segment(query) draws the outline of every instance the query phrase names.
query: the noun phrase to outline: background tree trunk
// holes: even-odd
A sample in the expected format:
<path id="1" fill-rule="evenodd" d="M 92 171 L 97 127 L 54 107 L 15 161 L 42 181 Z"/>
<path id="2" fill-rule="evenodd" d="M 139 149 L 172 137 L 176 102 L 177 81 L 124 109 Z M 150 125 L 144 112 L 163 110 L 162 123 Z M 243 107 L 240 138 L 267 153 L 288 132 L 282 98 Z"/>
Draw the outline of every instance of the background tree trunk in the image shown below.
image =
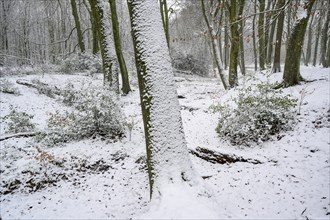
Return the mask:
<path id="1" fill-rule="evenodd" d="M 201 0 L 201 4 L 202 8 L 203 16 L 208 28 L 208 31 L 211 38 L 211 43 L 213 51 L 215 62 L 216 60 L 216 64 L 220 77 L 221 81 L 225 89 L 229 88 L 228 87 L 225 77 L 223 73 L 223 65 L 221 59 L 219 45 L 218 47 L 217 35 L 214 29 L 214 24 L 210 18 L 212 25 L 210 22 L 208 18 L 206 13 L 204 0 Z"/>
<path id="2" fill-rule="evenodd" d="M 238 62 L 239 42 L 239 34 L 238 30 L 237 13 L 237 0 L 232 0 L 229 7 L 230 20 L 231 34 L 231 44 L 230 55 L 229 76 L 229 84 L 231 88 L 232 88 L 237 85 L 238 85 L 238 79 L 237 70 Z"/>
<path id="3" fill-rule="evenodd" d="M 277 24 L 277 28 L 275 46 L 275 52 L 274 56 L 273 65 L 272 71 L 275 73 L 277 72 L 281 72 L 281 51 L 282 41 L 282 37 L 284 22 L 284 15 L 285 17 L 284 9 L 283 9 L 278 13 L 280 13 L 278 17 Z M 277 9 L 283 8 L 285 4 L 285 0 L 278 0 L 276 8 Z"/>
<path id="4" fill-rule="evenodd" d="M 312 40 L 313 36 L 312 34 L 314 26 L 313 24 L 315 13 L 315 11 L 311 16 L 311 18 L 309 24 L 307 37 L 308 37 L 307 41 L 307 45 L 306 52 L 305 61 L 304 63 L 307 67 L 310 62 L 311 56 L 312 44 Z"/>
<path id="5" fill-rule="evenodd" d="M 322 10 L 319 15 L 319 19 L 318 19 L 316 32 L 315 39 L 314 49 L 313 62 L 313 66 L 316 66 L 317 60 L 318 51 L 319 43 L 319 37 L 321 33 L 319 32 L 321 32 L 322 20 Z"/>
<path id="6" fill-rule="evenodd" d="M 116 5 L 116 0 L 109 0 L 111 12 L 111 17 L 112 23 L 113 33 L 115 48 L 116 53 L 119 65 L 122 78 L 122 91 L 124 94 L 128 94 L 131 90 L 130 88 L 128 71 L 126 65 L 126 64 L 122 50 L 120 35 L 119 25 L 118 21 Z"/>
<path id="7" fill-rule="evenodd" d="M 76 27 L 77 34 L 78 40 L 78 44 L 81 51 L 82 52 L 86 51 L 85 50 L 85 46 L 83 38 L 83 34 L 81 28 L 80 19 L 79 21 L 79 16 L 76 3 L 75 0 L 71 0 L 72 14 L 73 15 Z"/>
<path id="8" fill-rule="evenodd" d="M 304 5 L 304 9 L 307 14 L 304 18 L 298 19 L 292 31 L 288 41 L 287 51 L 284 70 L 283 77 L 283 83 L 285 87 L 294 85 L 298 84 L 301 79 L 300 70 L 300 63 L 302 48 L 304 42 L 304 38 L 308 22 L 311 12 L 315 0 L 308 0 Z"/>
<path id="9" fill-rule="evenodd" d="M 104 84 L 109 86 L 110 90 L 118 94 L 119 93 L 118 80 L 118 69 L 116 57 L 114 50 L 114 44 L 112 40 L 112 37 L 109 31 L 110 25 L 109 17 L 107 15 L 103 6 L 103 0 L 89 0 L 91 6 L 92 14 L 96 14 L 95 18 L 96 20 L 99 40 L 102 59 L 104 76 Z"/>
<path id="10" fill-rule="evenodd" d="M 326 58 L 327 44 L 328 39 L 329 41 L 329 37 L 328 30 L 329 32 L 330 14 L 330 0 L 328 0 L 327 5 L 328 11 L 327 9 L 327 14 L 326 19 L 323 26 L 321 36 L 321 44 L 320 49 L 321 47 L 320 56 L 320 62 L 322 65 L 322 66 L 326 68 L 329 67 L 329 59 L 328 62 Z"/>
<path id="11" fill-rule="evenodd" d="M 243 13 L 245 4 L 245 0 L 240 0 L 239 3 L 238 19 L 240 20 L 239 23 L 239 30 L 238 28 L 239 36 L 239 43 L 240 67 L 242 75 L 245 75 L 245 63 L 244 46 L 244 24 Z"/>
<path id="12" fill-rule="evenodd" d="M 259 2 L 259 13 L 258 28 L 258 32 L 259 50 L 259 64 L 260 70 L 264 70 L 265 68 L 265 63 L 266 55 L 265 47 L 264 24 L 264 18 L 265 4 L 265 0 L 258 0 Z"/>
<path id="13" fill-rule="evenodd" d="M 160 11 L 163 25 L 166 38 L 166 43 L 167 41 L 168 48 L 170 48 L 170 41 L 169 24 L 168 10 L 167 5 L 167 0 L 159 0 L 160 4 Z"/>
<path id="14" fill-rule="evenodd" d="M 252 30 L 253 46 L 254 62 L 254 70 L 257 71 L 258 67 L 258 54 L 257 49 L 256 34 L 256 30 L 255 26 L 256 22 L 257 4 L 257 0 L 255 0 L 254 3 L 254 12 L 252 24 Z"/>

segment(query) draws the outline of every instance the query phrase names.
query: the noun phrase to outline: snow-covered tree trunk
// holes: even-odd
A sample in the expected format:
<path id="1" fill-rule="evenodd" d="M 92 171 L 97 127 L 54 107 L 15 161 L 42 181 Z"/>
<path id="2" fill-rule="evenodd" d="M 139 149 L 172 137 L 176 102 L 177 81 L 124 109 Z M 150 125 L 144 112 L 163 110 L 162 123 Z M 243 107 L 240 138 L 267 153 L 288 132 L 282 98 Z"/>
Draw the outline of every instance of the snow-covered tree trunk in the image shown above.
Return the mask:
<path id="1" fill-rule="evenodd" d="M 169 52 L 167 45 L 158 4 L 157 1 L 143 0 L 128 0 L 129 9 L 131 20 L 132 33 L 138 77 L 141 103 L 145 133 L 147 156 L 148 169 L 150 184 L 150 192 L 153 199 L 162 195 L 167 187 L 186 183 L 193 185 L 198 182 L 191 163 L 184 134 L 180 110 Z"/>
<path id="2" fill-rule="evenodd" d="M 118 75 L 119 67 L 118 67 L 114 44 L 111 34 L 111 28 L 110 21 L 109 17 L 107 13 L 110 9 L 108 3 L 103 0 L 90 0 L 91 10 L 95 12 L 96 18 L 98 31 L 98 35 L 99 39 L 103 65 L 104 77 L 104 83 L 109 85 L 110 90 L 118 94 L 119 92 L 119 86 Z"/>

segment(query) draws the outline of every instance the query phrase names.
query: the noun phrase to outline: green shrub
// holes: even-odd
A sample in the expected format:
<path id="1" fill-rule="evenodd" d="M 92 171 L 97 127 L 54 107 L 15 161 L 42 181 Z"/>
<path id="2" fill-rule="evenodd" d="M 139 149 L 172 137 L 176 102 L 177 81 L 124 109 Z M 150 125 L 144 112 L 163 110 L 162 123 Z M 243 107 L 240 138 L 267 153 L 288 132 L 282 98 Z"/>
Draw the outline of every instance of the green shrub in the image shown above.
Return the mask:
<path id="1" fill-rule="evenodd" d="M 8 131 L 6 132 L 15 133 L 31 131 L 35 129 L 35 124 L 31 122 L 31 118 L 32 120 L 34 116 L 29 114 L 25 112 L 18 111 L 11 106 L 10 107 L 11 110 L 9 114 L 1 118 L 1 121 L 8 125 Z"/>
<path id="2" fill-rule="evenodd" d="M 101 72 L 102 70 L 102 66 L 101 59 L 97 56 L 91 53 L 87 52 L 83 53 L 73 54 L 64 60 L 63 61 L 60 70 L 62 72 L 70 74 L 74 72 L 90 71 L 88 72 L 93 73 Z"/>
<path id="3" fill-rule="evenodd" d="M 120 138 L 124 133 L 124 122 L 120 108 L 117 104 L 118 100 L 114 100 L 115 95 L 111 94 L 108 90 L 102 89 L 91 88 L 69 93 L 71 102 L 67 101 L 74 109 L 74 111 L 62 113 L 57 112 L 50 117 L 48 121 L 48 131 L 44 134 L 38 136 L 39 140 L 43 140 L 48 146 L 52 146 L 58 143 L 63 143 L 92 137 L 101 136 L 110 139 Z"/>
<path id="4" fill-rule="evenodd" d="M 259 84 L 255 86 L 250 86 L 240 91 L 237 98 L 234 99 L 235 107 L 223 106 L 219 106 L 213 107 L 213 110 L 218 111 L 220 114 L 219 122 L 216 130 L 221 138 L 228 140 L 234 145 L 244 145 L 248 146 L 252 143 L 260 143 L 268 140 L 272 138 L 272 136 L 284 131 L 290 130 L 293 128 L 296 114 L 293 109 L 297 104 L 297 100 L 288 95 L 283 95 L 281 90 L 276 90 L 272 89 L 274 85 L 268 84 Z"/>

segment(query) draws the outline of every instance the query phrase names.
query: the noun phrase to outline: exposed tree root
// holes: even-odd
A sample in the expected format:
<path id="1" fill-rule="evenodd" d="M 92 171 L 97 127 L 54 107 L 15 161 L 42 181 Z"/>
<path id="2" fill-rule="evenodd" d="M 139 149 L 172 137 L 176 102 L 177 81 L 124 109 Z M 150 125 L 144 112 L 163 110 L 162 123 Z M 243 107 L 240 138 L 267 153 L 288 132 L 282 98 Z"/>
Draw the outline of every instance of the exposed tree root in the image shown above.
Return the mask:
<path id="1" fill-rule="evenodd" d="M 233 154 L 231 155 L 218 152 L 214 151 L 204 148 L 199 147 L 194 150 L 189 150 L 191 154 L 192 154 L 202 159 L 214 164 L 226 164 L 240 162 L 246 162 L 254 164 L 262 164 L 262 162 L 258 160 L 249 158 L 244 158 Z"/>

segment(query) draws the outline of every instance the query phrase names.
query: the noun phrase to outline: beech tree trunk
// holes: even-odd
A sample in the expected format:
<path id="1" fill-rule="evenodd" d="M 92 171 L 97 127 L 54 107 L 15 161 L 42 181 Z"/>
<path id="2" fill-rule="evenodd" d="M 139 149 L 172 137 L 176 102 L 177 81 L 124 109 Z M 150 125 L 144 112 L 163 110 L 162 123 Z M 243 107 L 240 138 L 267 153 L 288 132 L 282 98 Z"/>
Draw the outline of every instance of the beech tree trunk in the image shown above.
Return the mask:
<path id="1" fill-rule="evenodd" d="M 328 9 L 326 19 L 323 26 L 321 36 L 321 44 L 320 59 L 320 63 L 321 63 L 323 67 L 327 68 L 329 67 L 329 63 L 330 61 L 328 57 L 328 60 L 326 56 L 327 46 L 327 41 L 329 41 L 329 37 L 328 30 L 329 32 L 330 14 L 330 0 L 328 0 L 328 5 L 327 3 Z"/>
<path id="2" fill-rule="evenodd" d="M 243 12 L 245 4 L 245 0 L 240 0 L 239 3 L 238 19 L 240 19 L 239 24 L 239 30 L 238 28 L 239 34 L 239 45 L 240 63 L 240 67 L 242 75 L 245 75 L 245 58 L 244 51 L 245 53 L 244 46 L 244 27 Z"/>
<path id="3" fill-rule="evenodd" d="M 319 44 L 319 38 L 321 30 L 322 14 L 320 14 L 319 17 L 317 25 L 317 28 L 315 38 L 314 52 L 313 59 L 313 66 L 316 66 L 317 61 L 317 57 Z M 321 11 L 320 13 L 322 13 Z"/>
<path id="4" fill-rule="evenodd" d="M 238 77 L 237 70 L 238 63 L 239 43 L 239 34 L 238 30 L 237 13 L 237 0 L 232 0 L 230 5 L 229 8 L 230 21 L 231 33 L 231 45 L 230 54 L 229 75 L 229 84 L 231 88 L 232 88 L 237 85 L 238 85 L 238 80 L 237 75 Z"/>
<path id="5" fill-rule="evenodd" d="M 164 29 L 165 37 L 166 35 L 166 41 L 169 49 L 170 47 L 170 42 L 169 25 L 168 9 L 167 6 L 167 0 L 160 0 L 160 11 L 163 25 Z"/>
<path id="6" fill-rule="evenodd" d="M 128 71 L 126 65 L 126 64 L 122 50 L 120 35 L 118 17 L 117 18 L 116 0 L 109 0 L 111 12 L 111 16 L 112 24 L 115 49 L 118 61 L 122 79 L 122 91 L 124 94 L 128 94 L 131 90 L 130 88 Z"/>
<path id="7" fill-rule="evenodd" d="M 277 24 L 277 28 L 275 46 L 275 51 L 273 63 L 273 67 L 272 71 L 275 73 L 277 72 L 281 72 L 281 51 L 282 41 L 282 37 L 284 22 L 284 15 L 285 17 L 284 9 L 283 9 L 278 13 L 280 13 L 278 17 Z M 278 0 L 277 4 L 276 9 L 278 9 L 282 8 L 285 4 L 285 0 Z"/>
<path id="8" fill-rule="evenodd" d="M 254 5 L 254 14 L 252 24 L 252 31 L 253 45 L 254 61 L 254 70 L 257 71 L 258 67 L 258 54 L 257 50 L 256 35 L 256 30 L 255 26 L 256 22 L 257 4 L 257 0 L 255 0 Z"/>
<path id="9" fill-rule="evenodd" d="M 259 64 L 260 70 L 264 70 L 265 68 L 265 62 L 266 56 L 265 45 L 264 26 L 264 18 L 265 4 L 265 0 L 258 0 L 259 2 L 259 13 L 258 28 L 258 32 L 259 50 Z"/>
<path id="10" fill-rule="evenodd" d="M 214 57 L 216 64 L 220 77 L 222 83 L 225 89 L 228 89 L 228 87 L 223 71 L 223 64 L 221 59 L 219 46 L 218 43 L 216 31 L 215 32 L 214 27 L 215 29 L 213 19 L 210 19 L 212 23 L 211 24 L 207 16 L 205 6 L 204 0 L 202 0 L 201 3 L 203 15 L 205 21 L 207 25 L 209 34 L 211 38 L 211 43 L 213 51 Z"/>
<path id="11" fill-rule="evenodd" d="M 85 51 L 85 46 L 83 38 L 83 36 L 80 23 L 79 16 L 76 3 L 76 0 L 71 0 L 72 14 L 73 15 L 76 27 L 78 42 L 79 47 L 82 53 L 83 52 Z"/>
<path id="12" fill-rule="evenodd" d="M 157 1 L 143 0 L 128 0 L 129 9 L 137 72 L 139 85 L 141 104 L 144 125 L 146 144 L 148 170 L 150 186 L 150 195 L 154 198 L 159 197 L 168 185 L 178 184 L 180 185 L 186 182 L 193 185 L 195 177 L 186 143 L 182 123 L 180 110 L 170 58 L 161 18 Z"/>
<path id="13" fill-rule="evenodd" d="M 311 12 L 312 7 L 316 0 L 309 0 L 305 2 L 303 7 L 306 12 L 306 16 L 299 19 L 297 21 L 291 32 L 291 34 L 288 40 L 287 50 L 285 63 L 283 77 L 283 85 L 286 87 L 290 86 L 297 85 L 302 78 L 300 74 L 300 62 L 302 51 L 302 47 L 304 42 L 304 38 L 308 22 Z"/>
<path id="14" fill-rule="evenodd" d="M 104 84 L 108 86 L 110 90 L 119 95 L 118 69 L 117 60 L 114 49 L 114 45 L 111 34 L 109 28 L 111 27 L 110 25 L 109 18 L 106 13 L 103 7 L 105 2 L 102 0 L 89 0 L 93 14 L 97 15 L 95 17 L 96 20 L 100 47 L 102 59 L 104 76 Z"/>

